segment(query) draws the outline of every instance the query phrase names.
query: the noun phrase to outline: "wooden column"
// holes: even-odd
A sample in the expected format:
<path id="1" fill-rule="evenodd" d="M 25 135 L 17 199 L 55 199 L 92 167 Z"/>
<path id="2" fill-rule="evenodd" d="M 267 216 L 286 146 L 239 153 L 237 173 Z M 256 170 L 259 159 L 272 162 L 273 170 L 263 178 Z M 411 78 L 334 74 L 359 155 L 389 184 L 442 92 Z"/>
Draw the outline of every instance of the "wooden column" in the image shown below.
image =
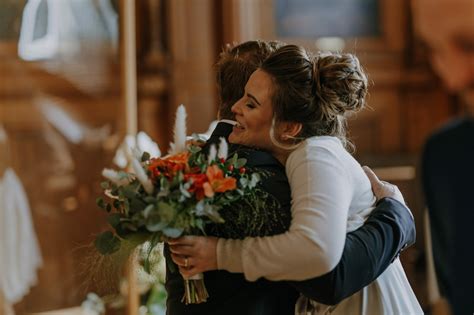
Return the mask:
<path id="1" fill-rule="evenodd" d="M 121 52 L 122 78 L 122 87 L 123 103 L 125 115 L 125 123 L 126 135 L 130 135 L 135 136 L 137 132 L 137 82 L 136 59 L 135 8 L 135 0 L 121 0 L 121 29 L 122 33 L 120 46 Z M 139 306 L 139 295 L 137 285 L 137 278 L 136 274 L 137 262 L 133 252 L 126 266 L 126 274 L 128 286 L 127 307 L 127 315 L 137 315 Z"/>
<path id="2" fill-rule="evenodd" d="M 215 78 L 213 67 L 217 59 L 218 48 L 216 41 L 215 12 L 215 4 L 213 0 L 168 0 L 166 8 L 167 12 L 169 33 L 168 42 L 169 54 L 171 61 L 169 90 L 170 94 L 169 117 L 167 121 L 161 119 L 161 123 L 167 123 L 170 134 L 176 108 L 181 104 L 185 104 L 188 115 L 187 124 L 189 133 L 206 131 L 211 121 L 217 118 L 217 100 Z"/>
<path id="3" fill-rule="evenodd" d="M 136 59 L 136 45 L 135 22 L 135 0 L 121 0 L 122 33 L 121 50 L 121 61 L 123 73 L 122 82 L 123 103 L 125 108 L 126 134 L 135 136 L 137 132 L 137 82 Z"/>

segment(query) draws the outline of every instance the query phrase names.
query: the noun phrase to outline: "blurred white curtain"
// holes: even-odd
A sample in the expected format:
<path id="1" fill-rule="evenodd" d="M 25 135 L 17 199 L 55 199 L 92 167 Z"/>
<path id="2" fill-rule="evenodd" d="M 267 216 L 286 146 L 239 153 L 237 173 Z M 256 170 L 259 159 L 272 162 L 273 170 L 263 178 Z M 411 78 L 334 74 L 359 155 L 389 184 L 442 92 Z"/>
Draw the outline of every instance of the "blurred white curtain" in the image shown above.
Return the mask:
<path id="1" fill-rule="evenodd" d="M 104 74 L 108 73 L 110 64 L 117 52 L 118 36 L 118 15 L 109 0 L 28 0 L 23 11 L 18 48 L 18 53 L 21 58 L 28 61 L 41 61 L 36 64 L 50 73 L 61 76 L 81 90 L 90 93 L 102 92 L 108 82 Z"/>
<path id="2" fill-rule="evenodd" d="M 11 168 L 7 168 L 2 179 L 0 179 L 0 289 L 5 301 L 7 307 L 20 301 L 37 282 L 37 269 L 41 267 L 42 263 L 42 259 L 37 239 L 32 220 L 30 209 L 25 191 L 19 179 Z"/>
<path id="3" fill-rule="evenodd" d="M 87 41 L 92 40 L 110 41 L 111 45 L 116 46 L 118 35 L 117 15 L 109 0 L 29 0 L 24 8 L 19 43 L 19 56 L 25 60 L 37 60 L 53 58 L 58 56 L 65 57 L 76 55 L 85 47 L 81 46 Z"/>

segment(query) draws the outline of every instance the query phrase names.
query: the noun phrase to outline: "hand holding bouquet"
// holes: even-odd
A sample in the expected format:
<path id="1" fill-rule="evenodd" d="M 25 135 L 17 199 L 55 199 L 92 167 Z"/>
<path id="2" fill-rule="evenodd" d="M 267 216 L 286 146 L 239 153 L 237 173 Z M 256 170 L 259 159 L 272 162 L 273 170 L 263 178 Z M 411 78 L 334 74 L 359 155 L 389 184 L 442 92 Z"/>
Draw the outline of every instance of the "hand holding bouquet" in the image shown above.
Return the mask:
<path id="1" fill-rule="evenodd" d="M 151 158 L 148 153 L 143 154 L 140 161 L 132 160 L 133 172 L 116 171 L 105 168 L 103 175 L 109 180 L 101 184 L 108 199 L 98 198 L 98 205 L 110 213 L 108 220 L 114 231 L 106 231 L 99 235 L 95 242 L 97 249 L 105 255 L 119 251 L 123 240 L 133 240 L 138 245 L 146 241 L 151 241 L 150 252 L 157 243 L 168 237 L 174 238 L 184 235 L 205 235 L 205 228 L 208 223 L 224 223 L 220 213 L 226 207 L 254 194 L 256 186 L 260 180 L 259 174 L 247 171 L 245 167 L 246 161 L 235 154 L 227 160 L 227 143 L 222 139 L 218 150 L 212 145 L 207 157 L 198 146 L 191 146 L 183 151 L 163 157 Z M 185 280 L 185 294 L 183 298 L 186 304 L 205 302 L 208 295 L 201 275 L 197 280 L 189 279 Z M 144 267 L 147 268 L 147 260 Z"/>

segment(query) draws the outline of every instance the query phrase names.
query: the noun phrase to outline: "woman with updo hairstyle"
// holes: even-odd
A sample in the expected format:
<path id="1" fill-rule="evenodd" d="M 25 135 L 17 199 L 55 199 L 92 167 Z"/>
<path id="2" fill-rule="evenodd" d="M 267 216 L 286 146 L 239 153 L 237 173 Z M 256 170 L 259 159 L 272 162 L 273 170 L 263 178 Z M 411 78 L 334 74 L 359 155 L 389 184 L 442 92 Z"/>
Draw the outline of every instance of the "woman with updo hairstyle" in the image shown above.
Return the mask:
<path id="1" fill-rule="evenodd" d="M 270 151 L 285 166 L 292 197 L 292 223 L 287 233 L 267 237 L 249 238 L 242 240 L 207 238 L 208 248 L 201 248 L 198 254 L 190 252 L 185 253 L 194 266 L 185 276 L 208 270 L 212 266 L 232 272 L 244 273 L 247 280 L 255 281 L 262 277 L 273 281 L 288 280 L 300 281 L 324 275 L 333 269 L 339 262 L 343 251 L 346 234 L 359 228 L 373 209 L 376 201 L 369 180 L 360 165 L 346 149 L 350 146 L 346 136 L 346 117 L 364 108 L 367 91 L 367 78 L 356 56 L 351 54 L 323 53 L 312 55 L 303 48 L 295 45 L 286 45 L 273 52 L 250 77 L 245 87 L 245 94 L 232 108 L 237 124 L 229 138 L 230 142 Z M 392 264 L 372 283 L 334 306 L 325 305 L 301 296 L 296 305 L 295 314 L 424 314 L 411 288 L 399 259 L 395 258 Z M 199 264 L 206 257 L 207 263 Z"/>
<path id="2" fill-rule="evenodd" d="M 340 139 L 344 146 L 350 145 L 346 138 L 346 117 L 353 113 L 365 107 L 365 97 L 367 93 L 367 78 L 359 63 L 358 58 L 351 54 L 341 54 L 331 53 L 310 55 L 301 47 L 293 45 L 288 45 L 271 55 L 262 65 L 260 69 L 270 75 L 275 85 L 272 99 L 275 122 L 284 121 L 298 122 L 302 124 L 302 129 L 298 136 L 299 140 L 314 136 L 334 136 Z"/>

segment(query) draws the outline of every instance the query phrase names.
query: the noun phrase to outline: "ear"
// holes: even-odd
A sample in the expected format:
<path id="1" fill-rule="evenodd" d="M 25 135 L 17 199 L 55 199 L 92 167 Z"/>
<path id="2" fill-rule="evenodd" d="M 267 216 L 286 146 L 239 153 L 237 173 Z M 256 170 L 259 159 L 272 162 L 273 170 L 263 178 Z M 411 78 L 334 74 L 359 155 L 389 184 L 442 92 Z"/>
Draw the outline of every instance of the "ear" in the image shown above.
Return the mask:
<path id="1" fill-rule="evenodd" d="M 293 122 L 282 122 L 281 125 L 281 136 L 283 140 L 287 140 L 296 138 L 301 131 L 302 129 L 302 125 L 301 123 Z"/>

